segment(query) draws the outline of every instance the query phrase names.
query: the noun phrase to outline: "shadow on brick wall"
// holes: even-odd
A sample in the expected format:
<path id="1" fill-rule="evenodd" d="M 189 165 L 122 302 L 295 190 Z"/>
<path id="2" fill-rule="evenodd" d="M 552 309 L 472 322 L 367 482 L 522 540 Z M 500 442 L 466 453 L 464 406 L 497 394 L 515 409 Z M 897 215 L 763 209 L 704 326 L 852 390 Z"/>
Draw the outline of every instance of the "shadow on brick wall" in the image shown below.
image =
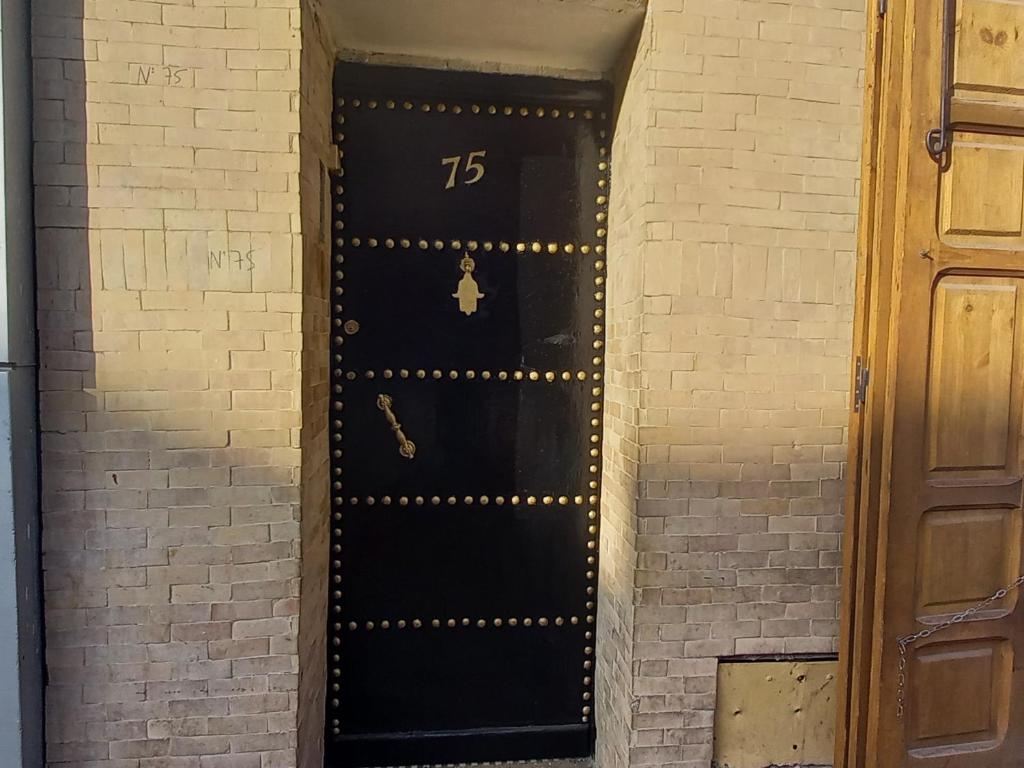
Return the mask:
<path id="1" fill-rule="evenodd" d="M 94 723 L 105 719 L 105 704 L 86 693 L 89 687 L 107 682 L 88 679 L 88 656 L 106 640 L 107 628 L 93 612 L 106 605 L 105 585 L 96 581 L 107 565 L 104 551 L 87 547 L 88 532 L 104 527 L 105 512 L 85 504 L 91 476 L 97 471 L 93 464 L 102 434 L 89 435 L 89 421 L 99 413 L 103 401 L 97 394 L 92 296 L 94 277 L 89 254 L 99 243 L 89 243 L 89 180 L 85 162 L 98 137 L 87 132 L 86 58 L 96 59 L 95 43 L 89 52 L 83 41 L 83 3 L 79 0 L 43 0 L 32 3 L 33 115 L 36 250 L 41 452 L 41 486 L 46 664 L 46 748 L 48 765 L 109 758 L 107 742 L 90 729 Z"/>

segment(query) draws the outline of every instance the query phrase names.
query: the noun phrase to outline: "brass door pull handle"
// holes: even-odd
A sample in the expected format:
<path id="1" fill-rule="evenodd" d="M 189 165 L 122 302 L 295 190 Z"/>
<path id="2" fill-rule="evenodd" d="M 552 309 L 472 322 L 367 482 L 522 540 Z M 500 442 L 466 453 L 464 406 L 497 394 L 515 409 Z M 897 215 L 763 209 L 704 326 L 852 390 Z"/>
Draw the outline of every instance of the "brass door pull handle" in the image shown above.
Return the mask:
<path id="1" fill-rule="evenodd" d="M 401 456 L 410 459 L 414 458 L 416 447 L 414 443 L 406 437 L 391 408 L 393 403 L 391 396 L 384 394 L 379 394 L 377 400 L 377 406 L 384 414 L 389 426 L 394 433 L 399 445 L 399 452 Z"/>

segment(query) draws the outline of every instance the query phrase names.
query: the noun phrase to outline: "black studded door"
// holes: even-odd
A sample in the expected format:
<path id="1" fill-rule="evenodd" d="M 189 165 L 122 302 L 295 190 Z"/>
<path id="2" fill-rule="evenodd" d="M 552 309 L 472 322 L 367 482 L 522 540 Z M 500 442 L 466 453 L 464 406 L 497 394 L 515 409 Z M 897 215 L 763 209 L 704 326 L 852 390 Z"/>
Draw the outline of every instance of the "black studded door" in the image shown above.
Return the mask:
<path id="1" fill-rule="evenodd" d="M 334 179 L 331 443 L 332 507 L 326 731 L 326 766 L 382 766 L 585 756 L 592 752 L 594 650 L 604 342 L 605 243 L 608 190 L 607 92 L 603 84 L 341 64 L 336 72 L 334 127 L 342 168 Z"/>

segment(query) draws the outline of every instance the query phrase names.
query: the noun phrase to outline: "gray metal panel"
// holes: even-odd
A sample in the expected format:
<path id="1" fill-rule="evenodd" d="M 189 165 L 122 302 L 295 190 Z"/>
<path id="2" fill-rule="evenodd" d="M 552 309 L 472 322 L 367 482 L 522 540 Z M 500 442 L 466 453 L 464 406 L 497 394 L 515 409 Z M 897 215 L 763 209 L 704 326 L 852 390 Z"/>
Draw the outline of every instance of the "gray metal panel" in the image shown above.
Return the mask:
<path id="1" fill-rule="evenodd" d="M 2 145 L 0 177 L 0 749 L 0 764 L 14 768 L 37 768 L 44 765 L 43 636 L 41 601 L 39 487 L 38 466 L 34 224 L 33 220 L 31 55 L 28 0 L 0 0 L 0 62 Z"/>
<path id="2" fill-rule="evenodd" d="M 0 269 L 0 300 L 0 363 L 31 365 L 36 363 L 35 316 L 34 245 L 31 119 L 32 114 L 31 59 L 28 0 L 0 0 L 0 23 L 2 29 L 2 83 L 3 177 L 0 192 L 3 202 L 2 269 Z"/>
<path id="3" fill-rule="evenodd" d="M 27 768 L 43 764 L 42 726 L 43 718 L 42 655 L 42 630 L 40 599 L 37 441 L 35 404 L 37 383 L 34 368 L 0 370 L 0 618 L 0 754 L 4 754 L 3 765 Z"/>

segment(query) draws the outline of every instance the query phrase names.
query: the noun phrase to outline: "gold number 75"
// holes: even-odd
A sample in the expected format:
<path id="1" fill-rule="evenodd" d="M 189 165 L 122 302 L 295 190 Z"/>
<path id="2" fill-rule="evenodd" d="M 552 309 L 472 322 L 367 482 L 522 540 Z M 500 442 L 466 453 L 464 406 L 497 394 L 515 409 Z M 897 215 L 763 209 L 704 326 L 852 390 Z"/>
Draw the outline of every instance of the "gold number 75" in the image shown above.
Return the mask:
<path id="1" fill-rule="evenodd" d="M 473 173 L 472 178 L 464 179 L 462 183 L 468 185 L 478 182 L 485 175 L 485 168 L 482 162 L 477 162 L 478 157 L 481 161 L 486 155 L 486 150 L 471 151 L 466 157 L 465 166 L 465 174 Z M 458 169 L 462 159 L 461 155 L 441 158 L 441 165 L 450 165 L 450 170 L 445 189 L 453 189 L 456 185 Z"/>

